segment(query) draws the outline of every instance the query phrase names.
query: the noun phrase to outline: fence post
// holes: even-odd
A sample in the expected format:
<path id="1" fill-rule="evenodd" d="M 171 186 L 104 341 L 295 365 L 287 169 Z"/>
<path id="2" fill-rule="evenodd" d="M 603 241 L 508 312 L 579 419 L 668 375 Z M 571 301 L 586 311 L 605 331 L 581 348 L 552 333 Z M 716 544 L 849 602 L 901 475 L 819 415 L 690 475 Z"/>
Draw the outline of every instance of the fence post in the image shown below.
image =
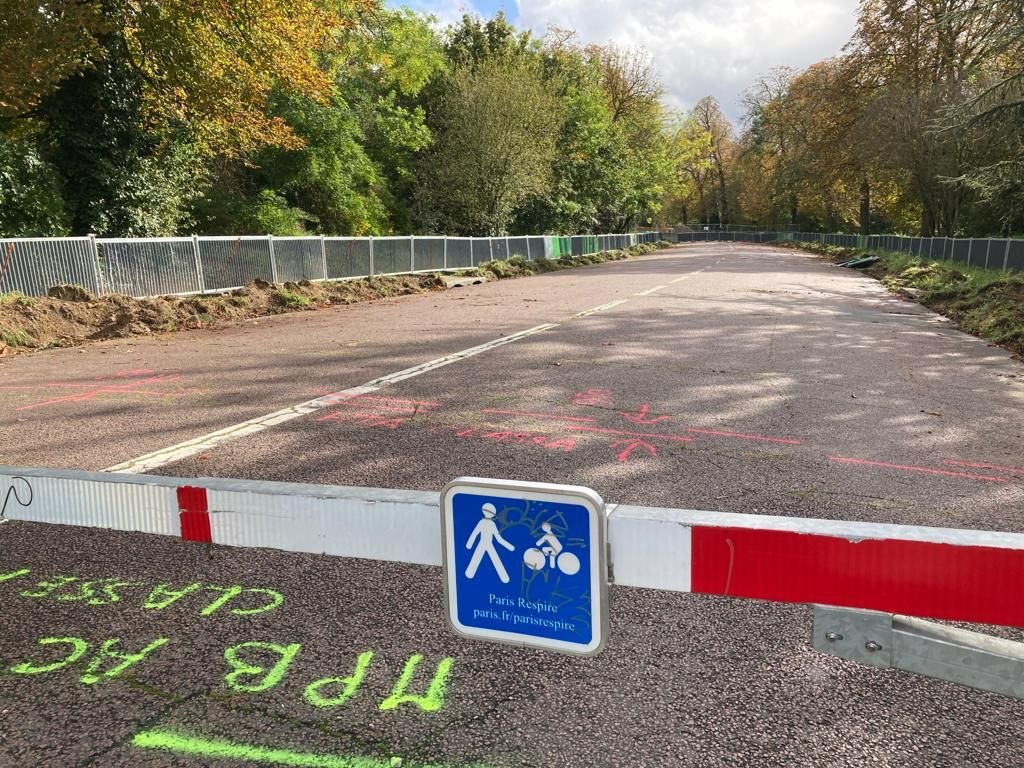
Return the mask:
<path id="1" fill-rule="evenodd" d="M 526 239 L 527 260 L 532 261 L 531 249 L 530 244 L 530 238 L 528 234 L 525 239 Z"/>
<path id="2" fill-rule="evenodd" d="M 324 280 L 327 281 L 329 278 L 328 273 L 326 253 L 325 236 L 321 235 L 320 238 L 321 253 L 321 257 L 323 269 Z"/>
<path id="3" fill-rule="evenodd" d="M 105 283 L 103 273 L 100 268 L 99 253 L 95 234 L 88 234 L 89 240 L 93 275 L 95 283 L 95 289 L 98 295 L 103 295 L 107 292 L 104 283 Z"/>
<path id="4" fill-rule="evenodd" d="M 367 276 L 372 276 L 374 273 L 374 258 L 373 237 L 369 235 L 369 275 Z"/>
<path id="5" fill-rule="evenodd" d="M 493 237 L 487 237 L 488 241 L 490 258 L 489 260 L 492 261 L 494 260 L 493 245 Z"/>
<path id="6" fill-rule="evenodd" d="M 193 251 L 197 276 L 200 293 L 205 293 L 206 289 L 204 275 L 202 267 L 201 257 L 199 243 L 199 239 L 197 235 L 192 236 Z"/>
<path id="7" fill-rule="evenodd" d="M 992 242 L 991 238 L 987 238 L 987 243 L 985 261 L 985 269 L 989 269 L 989 260 L 991 249 Z"/>
<path id="8" fill-rule="evenodd" d="M 269 251 L 271 260 L 271 274 L 273 283 L 278 283 L 278 273 L 275 255 L 272 234 L 267 234 Z"/>
<path id="9" fill-rule="evenodd" d="M 448 261 L 447 257 L 448 249 L 448 236 L 444 236 L 443 245 L 443 269 L 447 270 L 448 266 Z"/>
<path id="10" fill-rule="evenodd" d="M 415 237 L 413 234 L 410 238 L 410 272 L 415 272 Z"/>
<path id="11" fill-rule="evenodd" d="M 967 266 L 971 266 L 972 253 L 973 247 L 973 237 L 968 240 L 968 247 Z"/>
<path id="12" fill-rule="evenodd" d="M 1011 239 L 1007 237 L 1006 243 L 1006 247 L 1004 256 L 1003 269 L 1004 272 L 1008 271 L 1008 259 L 1011 247 Z"/>

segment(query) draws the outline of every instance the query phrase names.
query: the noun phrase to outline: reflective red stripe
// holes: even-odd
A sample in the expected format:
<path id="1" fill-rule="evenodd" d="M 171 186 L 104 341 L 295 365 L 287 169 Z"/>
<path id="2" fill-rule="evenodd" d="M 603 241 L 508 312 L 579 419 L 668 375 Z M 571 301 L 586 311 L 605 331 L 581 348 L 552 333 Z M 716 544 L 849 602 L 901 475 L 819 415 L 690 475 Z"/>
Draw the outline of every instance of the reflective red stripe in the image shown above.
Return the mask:
<path id="1" fill-rule="evenodd" d="M 177 495 L 180 517 L 181 535 L 184 540 L 210 543 L 212 538 L 208 507 L 207 492 L 205 488 L 188 486 L 177 487 Z"/>
<path id="2" fill-rule="evenodd" d="M 785 602 L 812 603 L 875 610 L 923 617 L 1024 627 L 1024 550 L 888 539 L 852 541 L 846 538 L 782 531 L 694 526 L 692 530 L 691 591 L 698 593 Z"/>

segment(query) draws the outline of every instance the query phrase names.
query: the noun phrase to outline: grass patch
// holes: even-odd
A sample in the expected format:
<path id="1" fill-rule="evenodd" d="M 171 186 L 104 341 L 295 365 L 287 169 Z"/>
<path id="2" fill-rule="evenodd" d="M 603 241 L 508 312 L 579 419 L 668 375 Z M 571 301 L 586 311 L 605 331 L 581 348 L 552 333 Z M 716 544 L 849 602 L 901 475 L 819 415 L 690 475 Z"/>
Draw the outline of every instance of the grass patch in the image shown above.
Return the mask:
<path id="1" fill-rule="evenodd" d="M 279 300 L 284 306 L 292 308 L 304 308 L 311 305 L 311 299 L 299 293 L 293 292 L 286 289 L 280 289 L 278 293 Z"/>
<path id="2" fill-rule="evenodd" d="M 28 308 L 35 305 L 35 300 L 18 291 L 12 291 L 6 293 L 0 294 L 0 306 L 11 305 L 23 308 Z"/>
<path id="3" fill-rule="evenodd" d="M 18 329 L 0 329 L 0 339 L 6 346 L 13 347 L 27 347 L 32 346 L 32 337 L 25 331 Z"/>
<path id="4" fill-rule="evenodd" d="M 553 260 L 544 258 L 529 261 L 517 254 L 506 260 L 493 260 L 482 263 L 474 270 L 465 270 L 455 273 L 459 276 L 485 275 L 497 279 L 505 279 L 580 267 L 612 261 L 617 261 L 645 254 L 673 244 L 665 242 L 640 244 L 623 249 L 576 256 L 564 254 Z"/>

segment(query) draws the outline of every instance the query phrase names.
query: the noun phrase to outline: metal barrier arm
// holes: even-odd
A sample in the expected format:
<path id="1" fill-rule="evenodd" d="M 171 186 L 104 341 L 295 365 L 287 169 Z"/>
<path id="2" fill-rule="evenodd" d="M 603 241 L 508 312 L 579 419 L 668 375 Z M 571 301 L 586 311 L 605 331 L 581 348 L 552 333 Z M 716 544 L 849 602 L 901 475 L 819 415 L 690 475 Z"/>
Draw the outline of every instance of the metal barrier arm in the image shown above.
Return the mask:
<path id="1" fill-rule="evenodd" d="M 1024 644 L 963 629 L 934 623 L 915 618 L 884 613 L 826 606 L 815 606 L 814 613 L 812 644 L 819 652 L 885 669 L 894 668 L 1024 700 Z"/>
<path id="2" fill-rule="evenodd" d="M 853 611 L 818 610 L 814 647 L 857 660 L 914 671 L 1024 698 L 1024 654 L 1012 643 L 890 615 L 905 614 L 945 620 L 1024 627 L 1024 534 L 613 505 L 608 505 L 609 580 L 618 585 L 772 601 L 839 606 Z M 0 467 L 0 518 L 174 535 L 192 541 L 441 566 L 442 543 L 438 494 L 428 492 L 199 478 L 184 479 L 156 476 Z M 859 652 L 869 641 L 880 645 L 878 651 Z"/>

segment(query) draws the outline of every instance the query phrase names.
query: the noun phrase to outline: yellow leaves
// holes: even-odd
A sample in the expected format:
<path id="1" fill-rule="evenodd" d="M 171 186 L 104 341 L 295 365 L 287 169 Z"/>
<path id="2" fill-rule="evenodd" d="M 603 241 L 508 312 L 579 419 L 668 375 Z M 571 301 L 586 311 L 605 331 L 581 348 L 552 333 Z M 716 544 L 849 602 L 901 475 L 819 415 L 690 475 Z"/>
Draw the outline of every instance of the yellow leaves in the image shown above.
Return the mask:
<path id="1" fill-rule="evenodd" d="M 55 90 L 61 81 L 89 66 L 99 57 L 101 50 L 96 38 L 106 27 L 98 2 L 78 2 L 74 0 L 0 0 L 0 34 L 3 40 L 3 63 L 0 67 L 0 116 L 11 117 L 25 114 L 37 106 L 40 100 Z"/>

